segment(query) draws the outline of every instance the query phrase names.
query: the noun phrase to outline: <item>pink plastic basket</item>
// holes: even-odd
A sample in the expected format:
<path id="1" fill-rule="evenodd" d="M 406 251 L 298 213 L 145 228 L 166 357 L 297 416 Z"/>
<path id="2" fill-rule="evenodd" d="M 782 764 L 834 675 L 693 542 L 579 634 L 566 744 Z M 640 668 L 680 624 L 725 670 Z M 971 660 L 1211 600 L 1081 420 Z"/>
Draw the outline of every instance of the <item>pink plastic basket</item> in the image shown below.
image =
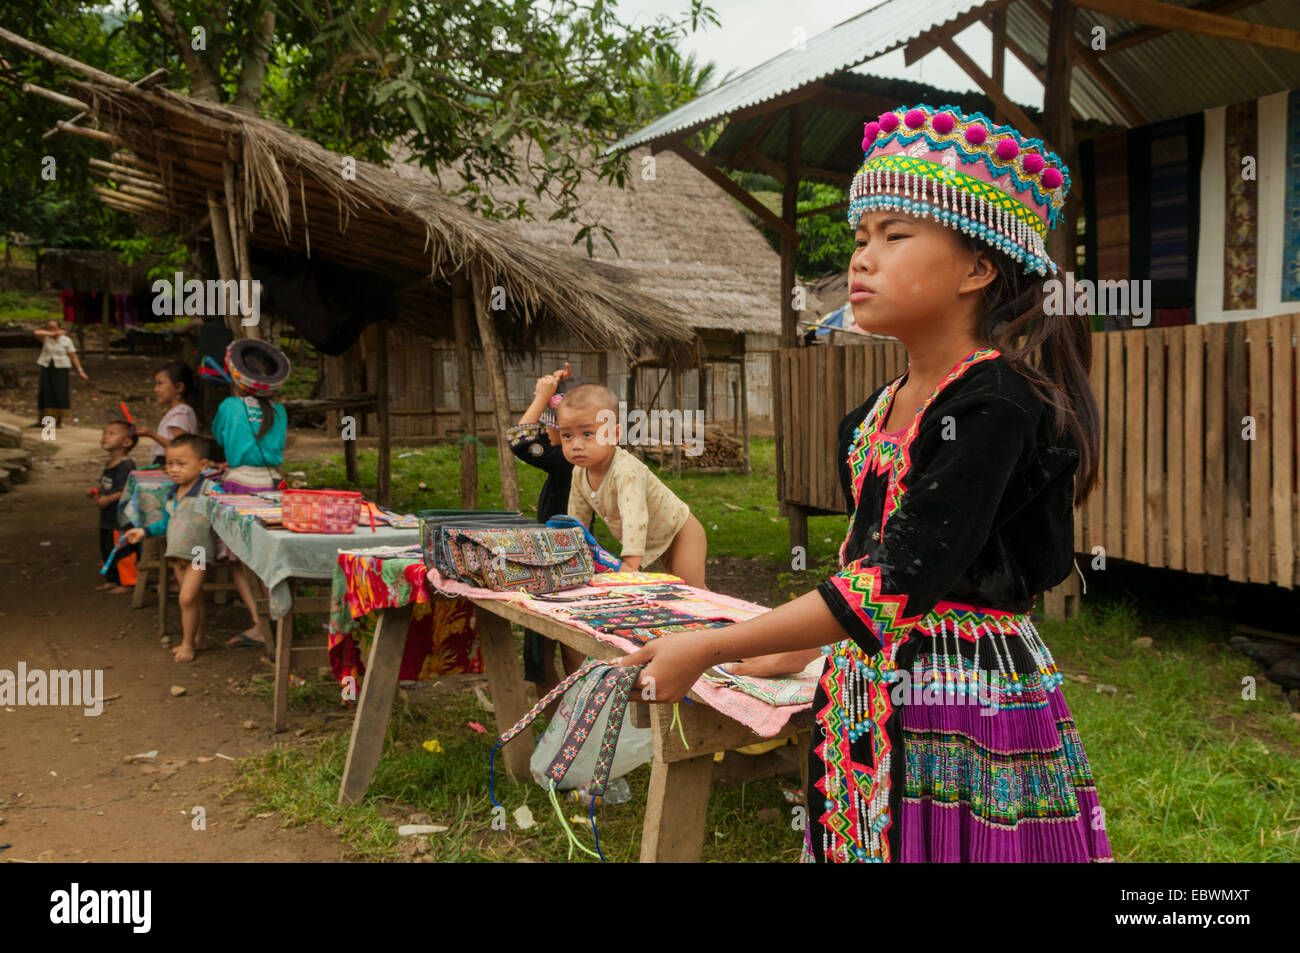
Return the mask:
<path id="1" fill-rule="evenodd" d="M 282 495 L 282 524 L 288 530 L 301 533 L 349 534 L 354 533 L 362 507 L 362 493 L 355 491 L 285 489 Z"/>

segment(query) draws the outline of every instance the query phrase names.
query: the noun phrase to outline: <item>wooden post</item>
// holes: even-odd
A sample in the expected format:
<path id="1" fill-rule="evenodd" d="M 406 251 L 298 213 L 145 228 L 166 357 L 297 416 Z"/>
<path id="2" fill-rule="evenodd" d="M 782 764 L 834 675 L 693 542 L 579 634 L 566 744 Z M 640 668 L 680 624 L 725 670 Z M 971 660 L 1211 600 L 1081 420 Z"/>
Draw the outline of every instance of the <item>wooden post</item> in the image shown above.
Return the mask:
<path id="1" fill-rule="evenodd" d="M 740 395 L 739 410 L 743 448 L 744 474 L 750 474 L 752 470 L 751 462 L 747 389 L 746 359 L 743 354 L 740 361 L 740 374 L 739 391 Z M 775 392 L 773 401 L 775 406 Z M 778 467 L 781 465 L 778 458 Z"/>
<path id="2" fill-rule="evenodd" d="M 489 310 L 489 288 L 487 277 L 481 269 L 476 269 L 473 275 L 473 297 L 475 313 L 492 395 L 494 423 L 501 477 L 504 509 L 518 511 L 522 505 L 514 458 L 505 435 L 509 422 L 508 396 L 503 358 L 497 331 Z"/>
<path id="3" fill-rule="evenodd" d="M 359 698 L 338 798 L 339 803 L 357 803 L 365 794 L 382 754 L 407 633 L 413 610 L 413 603 L 401 607 L 381 610 L 376 629 Z"/>
<path id="4" fill-rule="evenodd" d="M 991 29 L 993 38 L 991 77 L 994 86 L 1000 90 L 1004 89 L 1006 38 L 1006 12 L 1004 7 L 993 12 Z M 994 121 L 999 124 L 1005 122 L 1002 112 L 995 104 L 994 111 Z"/>
<path id="5" fill-rule="evenodd" d="M 634 359 L 628 361 L 627 367 L 626 386 L 626 402 L 628 406 L 629 413 L 636 408 L 637 402 L 637 380 L 639 373 L 637 361 Z"/>
<path id="6" fill-rule="evenodd" d="M 376 493 L 379 503 L 384 506 L 391 506 L 391 425 L 389 411 L 389 369 L 388 330 L 386 321 L 380 321 L 377 326 L 376 381 L 376 408 L 379 439 L 377 470 L 377 488 Z"/>
<path id="7" fill-rule="evenodd" d="M 359 484 L 360 480 L 357 443 L 359 425 L 354 415 L 352 439 L 344 439 L 345 472 L 348 481 L 353 484 Z M 343 389 L 345 396 L 357 393 L 355 364 L 352 359 L 352 349 L 340 357 L 340 365 Z M 340 414 L 340 434 L 342 434 L 343 418 L 348 415 Z M 354 409 L 352 415 L 357 414 Z"/>
<path id="8" fill-rule="evenodd" d="M 223 163 L 223 178 L 225 201 L 225 209 L 231 245 L 231 259 L 233 267 L 230 277 L 237 280 L 243 278 L 244 266 L 240 252 L 241 246 L 240 231 L 237 214 L 237 203 L 233 162 L 226 159 Z M 243 326 L 237 304 L 238 298 L 233 301 L 227 295 L 226 304 L 227 321 L 236 337 L 260 337 L 260 330 L 255 326 Z"/>
<path id="9" fill-rule="evenodd" d="M 296 596 L 296 580 L 290 578 L 288 582 L 291 602 L 289 610 L 278 621 L 273 627 L 275 638 L 275 666 L 274 675 L 275 681 L 273 711 L 273 730 L 278 733 L 284 731 L 287 725 L 288 698 L 290 687 L 289 680 L 295 618 L 295 612 L 292 601 Z"/>
<path id="10" fill-rule="evenodd" d="M 460 454 L 460 497 L 462 510 L 478 509 L 477 468 L 475 385 L 473 373 L 472 284 L 463 271 L 452 275 L 453 316 L 458 376 L 458 389 L 462 435 Z"/>
<path id="11" fill-rule="evenodd" d="M 672 410 L 684 416 L 686 412 L 684 406 L 682 371 L 675 366 L 672 372 L 673 400 Z M 681 428 L 679 424 L 672 435 L 672 471 L 675 477 L 680 477 L 682 470 L 682 461 Z M 661 441 L 663 436 L 661 431 Z"/>
<path id="12" fill-rule="evenodd" d="M 214 251 L 217 262 L 218 276 L 222 281 L 237 279 L 238 274 L 229 227 L 229 219 L 214 190 L 208 190 L 207 195 L 209 210 L 209 220 L 212 232 Z M 229 329 L 237 338 L 240 334 L 240 324 L 237 315 L 232 315 L 227 305 L 226 323 Z"/>
<path id="13" fill-rule="evenodd" d="M 107 363 L 109 359 L 109 329 L 110 293 L 106 288 L 102 296 L 101 321 L 100 321 L 102 356 L 103 363 Z"/>
<path id="14" fill-rule="evenodd" d="M 495 613 L 477 610 L 476 617 L 483 661 L 495 710 L 497 732 L 506 732 L 528 711 L 529 705 L 527 699 L 520 656 L 508 621 Z M 532 734 L 526 730 L 521 732 L 501 750 L 506 771 L 515 778 L 526 780 L 530 778 L 529 762 L 534 748 Z"/>
<path id="15" fill-rule="evenodd" d="M 1052 5 L 1047 54 L 1043 112 L 1044 132 L 1047 142 L 1070 168 L 1076 168 L 1073 122 L 1070 110 L 1070 87 L 1074 50 L 1076 10 L 1071 0 L 1056 0 Z M 1077 262 L 1077 195 L 1067 202 L 1059 225 L 1049 236 L 1049 253 L 1063 271 L 1074 272 Z"/>
<path id="16" fill-rule="evenodd" d="M 789 541 L 792 551 L 796 546 L 802 547 L 806 555 L 808 544 L 807 512 L 804 508 L 791 502 L 788 506 Z"/>
<path id="17" fill-rule="evenodd" d="M 789 123 L 788 146 L 785 169 L 786 175 L 782 196 L 782 218 L 792 229 L 796 227 L 797 193 L 801 171 L 801 158 L 803 123 L 801 105 L 793 105 L 788 110 Z M 797 342 L 797 313 L 793 306 L 793 290 L 797 280 L 796 267 L 798 237 L 783 235 L 781 241 L 781 347 L 795 347 Z"/>

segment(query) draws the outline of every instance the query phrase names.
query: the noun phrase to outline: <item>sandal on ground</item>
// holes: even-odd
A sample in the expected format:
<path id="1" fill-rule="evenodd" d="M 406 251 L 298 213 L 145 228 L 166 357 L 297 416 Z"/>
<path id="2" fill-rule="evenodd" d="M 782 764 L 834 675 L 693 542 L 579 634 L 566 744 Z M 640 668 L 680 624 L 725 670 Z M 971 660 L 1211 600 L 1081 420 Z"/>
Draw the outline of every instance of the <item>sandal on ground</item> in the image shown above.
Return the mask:
<path id="1" fill-rule="evenodd" d="M 243 633 L 239 633 L 226 642 L 226 648 L 236 648 L 253 646 L 258 647 L 265 647 L 266 643 L 263 641 L 250 638 Z"/>

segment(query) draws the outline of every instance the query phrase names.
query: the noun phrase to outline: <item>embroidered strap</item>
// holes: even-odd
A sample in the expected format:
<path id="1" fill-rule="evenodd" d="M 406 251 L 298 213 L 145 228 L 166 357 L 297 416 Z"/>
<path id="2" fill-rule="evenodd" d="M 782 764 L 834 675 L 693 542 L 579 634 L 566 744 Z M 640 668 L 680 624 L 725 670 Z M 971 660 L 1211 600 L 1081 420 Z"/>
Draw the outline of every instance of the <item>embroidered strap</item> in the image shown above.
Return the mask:
<path id="1" fill-rule="evenodd" d="M 500 806 L 494 794 L 494 762 L 496 750 L 514 738 L 537 718 L 543 710 L 580 680 L 588 679 L 580 693 L 557 754 L 544 773 L 549 782 L 549 794 L 559 820 L 570 840 L 571 848 L 576 843 L 560 808 L 555 792 L 585 743 L 589 740 L 592 729 L 607 703 L 609 710 L 588 789 L 591 799 L 590 820 L 596 843 L 596 856 L 603 860 L 594 816 L 595 798 L 603 796 L 609 780 L 619 737 L 632 691 L 644 666 L 617 666 L 603 660 L 589 660 L 548 693 L 513 726 L 500 737 L 490 756 L 490 796 L 494 806 Z"/>

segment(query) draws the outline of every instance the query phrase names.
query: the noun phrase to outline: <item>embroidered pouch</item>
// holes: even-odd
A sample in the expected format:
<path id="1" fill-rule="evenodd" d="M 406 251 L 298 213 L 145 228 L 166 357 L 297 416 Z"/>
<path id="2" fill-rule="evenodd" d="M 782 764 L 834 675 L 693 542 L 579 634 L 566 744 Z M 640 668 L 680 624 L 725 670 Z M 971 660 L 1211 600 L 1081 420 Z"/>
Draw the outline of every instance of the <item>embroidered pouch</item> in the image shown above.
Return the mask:
<path id="1" fill-rule="evenodd" d="M 583 585 L 591 580 L 593 573 L 592 555 L 583 536 L 575 530 L 540 527 L 470 528 L 462 526 L 443 526 L 434 551 L 438 570 L 446 575 L 485 589 L 533 594 L 551 592 Z"/>

